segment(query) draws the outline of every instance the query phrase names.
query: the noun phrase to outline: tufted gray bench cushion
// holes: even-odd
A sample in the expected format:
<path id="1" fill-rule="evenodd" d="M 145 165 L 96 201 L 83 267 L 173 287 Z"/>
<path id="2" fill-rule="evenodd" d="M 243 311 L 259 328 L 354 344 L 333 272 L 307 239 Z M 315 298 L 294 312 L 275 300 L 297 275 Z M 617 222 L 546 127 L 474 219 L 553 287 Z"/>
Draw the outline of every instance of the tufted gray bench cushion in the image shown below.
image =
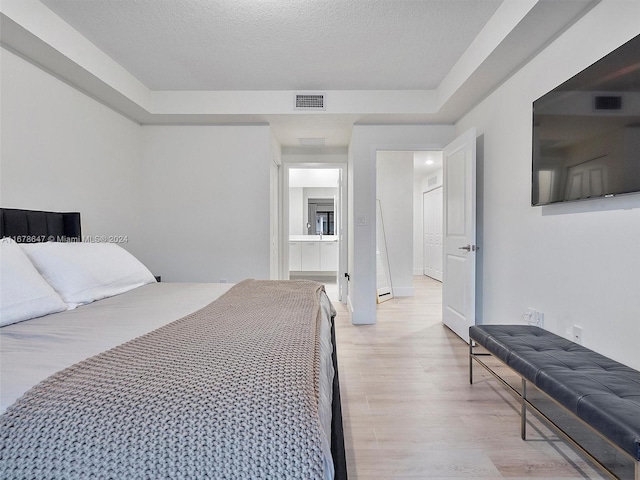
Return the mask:
<path id="1" fill-rule="evenodd" d="M 640 462 L 640 372 L 541 328 L 527 325 L 484 325 L 470 327 L 470 337 L 511 368 L 634 458 Z"/>

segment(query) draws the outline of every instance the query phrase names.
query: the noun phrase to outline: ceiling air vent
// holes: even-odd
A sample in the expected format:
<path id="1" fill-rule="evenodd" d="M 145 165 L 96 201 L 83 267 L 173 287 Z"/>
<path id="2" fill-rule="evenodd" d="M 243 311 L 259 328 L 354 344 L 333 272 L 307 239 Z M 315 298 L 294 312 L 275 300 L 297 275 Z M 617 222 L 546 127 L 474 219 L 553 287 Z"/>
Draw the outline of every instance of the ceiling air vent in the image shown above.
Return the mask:
<path id="1" fill-rule="evenodd" d="M 309 93 L 302 93 L 300 94 L 295 94 L 295 110 L 325 110 L 325 94 Z"/>
<path id="2" fill-rule="evenodd" d="M 594 110 L 622 110 L 622 96 L 594 96 Z"/>

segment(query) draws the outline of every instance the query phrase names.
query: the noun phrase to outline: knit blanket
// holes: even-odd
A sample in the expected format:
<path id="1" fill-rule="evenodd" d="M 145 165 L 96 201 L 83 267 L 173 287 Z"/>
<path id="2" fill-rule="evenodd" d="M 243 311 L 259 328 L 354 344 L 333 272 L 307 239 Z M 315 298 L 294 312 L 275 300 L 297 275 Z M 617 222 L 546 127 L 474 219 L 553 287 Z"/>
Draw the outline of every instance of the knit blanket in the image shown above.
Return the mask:
<path id="1" fill-rule="evenodd" d="M 32 388 L 0 417 L 0 478 L 79 479 L 241 479 L 322 479 L 324 474 L 318 413 L 319 327 L 321 319 L 319 296 L 323 285 L 309 281 L 267 281 L 245 280 L 204 308 L 163 327 L 57 373 Z"/>

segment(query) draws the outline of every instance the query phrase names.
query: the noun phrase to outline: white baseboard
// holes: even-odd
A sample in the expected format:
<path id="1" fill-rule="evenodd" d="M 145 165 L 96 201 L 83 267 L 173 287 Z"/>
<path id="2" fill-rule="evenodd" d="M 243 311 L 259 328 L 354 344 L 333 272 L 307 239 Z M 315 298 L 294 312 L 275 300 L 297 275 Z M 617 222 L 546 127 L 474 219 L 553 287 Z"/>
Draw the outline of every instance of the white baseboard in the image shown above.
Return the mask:
<path id="1" fill-rule="evenodd" d="M 423 269 L 414 269 L 413 271 L 413 275 L 415 276 L 420 275 L 424 275 L 424 273 Z"/>

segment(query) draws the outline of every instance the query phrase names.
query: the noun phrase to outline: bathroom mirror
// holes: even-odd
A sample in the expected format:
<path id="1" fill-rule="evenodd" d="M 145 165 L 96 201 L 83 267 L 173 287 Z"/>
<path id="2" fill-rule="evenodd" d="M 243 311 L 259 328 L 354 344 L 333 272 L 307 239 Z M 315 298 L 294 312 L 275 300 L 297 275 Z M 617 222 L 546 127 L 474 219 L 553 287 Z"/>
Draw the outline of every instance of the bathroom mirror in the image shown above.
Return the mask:
<path id="1" fill-rule="evenodd" d="M 334 202 L 333 198 L 308 198 L 308 211 L 307 234 L 310 235 L 316 235 L 320 234 L 325 235 L 335 235 L 335 217 Z"/>
<path id="2" fill-rule="evenodd" d="M 340 215 L 339 206 L 336 202 L 339 197 L 338 183 L 340 170 L 331 168 L 289 168 L 289 234 L 295 236 L 323 235 L 332 237 L 339 235 L 339 221 Z"/>

